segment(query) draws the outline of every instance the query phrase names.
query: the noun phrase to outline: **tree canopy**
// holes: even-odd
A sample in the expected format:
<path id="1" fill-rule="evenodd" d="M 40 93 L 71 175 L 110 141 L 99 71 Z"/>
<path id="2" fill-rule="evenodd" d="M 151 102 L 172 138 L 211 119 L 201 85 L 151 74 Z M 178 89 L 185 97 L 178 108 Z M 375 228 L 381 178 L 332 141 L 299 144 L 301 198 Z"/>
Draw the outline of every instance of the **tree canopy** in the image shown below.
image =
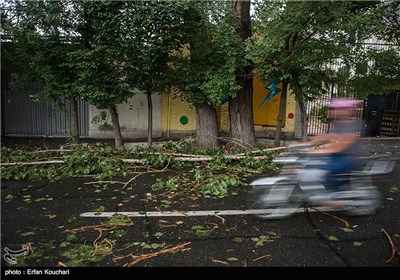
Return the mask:
<path id="1" fill-rule="evenodd" d="M 399 88 L 400 70 L 399 47 L 400 5 L 398 1 L 256 1 L 254 17 L 250 24 L 250 1 L 227 1 L 71 1 L 22 1 L 10 0 L 2 11 L 2 37 L 14 42 L 13 59 L 29 69 L 46 84 L 45 96 L 56 97 L 83 98 L 100 109 L 111 109 L 113 118 L 113 125 L 118 131 L 116 105 L 125 101 L 139 90 L 147 95 L 149 114 L 149 143 L 151 143 L 152 119 L 152 95 L 179 88 L 179 96 L 198 109 L 198 118 L 210 118 L 204 122 L 197 123 L 197 129 L 204 133 L 211 132 L 213 137 L 218 137 L 215 107 L 229 99 L 230 109 L 231 135 L 249 143 L 254 143 L 254 130 L 248 130 L 252 125 L 252 62 L 256 64 L 255 71 L 264 82 L 283 82 L 286 89 L 289 85 L 299 102 L 312 99 L 329 92 L 332 87 L 340 87 L 346 95 L 363 96 L 373 93 L 385 93 Z"/>
<path id="2" fill-rule="evenodd" d="M 256 13 L 258 21 L 255 27 L 255 35 L 249 45 L 249 55 L 257 64 L 256 70 L 263 80 L 283 81 L 290 85 L 298 101 L 314 99 L 323 94 L 328 94 L 332 86 L 341 87 L 347 96 L 363 96 L 373 93 L 386 93 L 388 89 L 399 87 L 399 53 L 395 50 L 384 52 L 378 48 L 368 48 L 367 42 L 373 38 L 393 40 L 397 31 L 398 18 L 392 20 L 384 27 L 393 31 L 383 33 L 382 22 L 385 14 L 390 14 L 399 4 L 395 2 L 363 1 L 311 1 L 307 2 L 287 1 L 282 2 L 274 1 L 264 1 L 257 4 Z M 354 73 L 354 69 L 358 68 L 365 62 L 367 71 Z M 386 59 L 393 59 L 393 63 L 380 63 Z M 348 71 L 337 71 L 347 67 Z"/>

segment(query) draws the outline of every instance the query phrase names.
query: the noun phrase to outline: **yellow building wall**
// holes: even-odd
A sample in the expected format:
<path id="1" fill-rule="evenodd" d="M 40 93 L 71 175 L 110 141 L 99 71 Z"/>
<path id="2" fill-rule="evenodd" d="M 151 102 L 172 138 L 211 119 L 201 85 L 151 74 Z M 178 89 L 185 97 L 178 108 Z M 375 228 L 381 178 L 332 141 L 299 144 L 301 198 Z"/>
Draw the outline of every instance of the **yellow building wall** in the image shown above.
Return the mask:
<path id="1" fill-rule="evenodd" d="M 217 108 L 217 114 L 219 122 L 219 128 L 221 132 L 229 133 L 230 129 L 229 108 L 228 101 Z"/>
<path id="2" fill-rule="evenodd" d="M 274 131 L 277 123 L 277 115 L 278 117 L 280 98 L 281 94 L 279 93 L 265 104 L 261 105 L 270 92 L 269 90 L 265 88 L 267 84 L 263 84 L 256 76 L 253 80 L 253 109 L 255 129 L 256 132 Z M 286 111 L 283 122 L 284 127 L 283 131 L 290 133 L 294 133 L 295 125 L 295 114 L 296 102 L 294 97 L 291 93 L 291 89 L 289 87 L 286 105 Z M 229 110 L 228 103 L 226 103 L 217 108 L 219 123 L 220 121 L 220 130 L 223 132 L 229 132 L 230 128 L 229 119 Z M 277 87 L 281 89 L 282 85 L 280 83 Z"/>
<path id="3" fill-rule="evenodd" d="M 161 107 L 161 127 L 163 131 L 181 131 L 179 132 L 188 131 L 196 131 L 196 118 L 195 109 L 187 102 L 183 101 L 179 98 L 174 98 L 174 93 L 164 93 L 161 97 L 162 106 Z"/>
<path id="4" fill-rule="evenodd" d="M 195 109 L 187 102 L 183 101 L 179 98 L 173 98 L 174 94 L 164 93 L 161 97 L 162 106 L 161 107 L 161 127 L 164 132 L 194 132 L 196 129 L 196 119 Z M 254 79 L 253 84 L 254 88 L 253 97 L 253 105 L 255 129 L 256 132 L 274 131 L 276 126 L 280 99 L 280 92 L 265 104 L 261 106 L 260 105 L 269 93 L 269 90 L 265 88 L 259 79 Z M 294 133 L 295 123 L 295 113 L 296 101 L 289 88 L 287 99 L 283 131 L 289 133 Z M 229 116 L 229 112 L 228 101 L 217 108 L 217 113 L 220 131 L 228 133 L 230 129 Z M 277 88 L 281 88 L 280 84 Z"/>
<path id="5" fill-rule="evenodd" d="M 280 92 L 267 102 L 268 103 L 263 104 L 263 101 L 270 95 L 270 90 L 266 88 L 267 84 L 262 83 L 256 75 L 253 80 L 253 103 L 254 125 L 275 126 L 277 125 L 277 117 L 279 110 L 280 96 Z M 282 83 L 277 86 L 280 90 L 282 87 Z M 283 121 L 283 127 L 285 124 Z"/>
<path id="6" fill-rule="evenodd" d="M 285 125 L 284 131 L 289 133 L 293 133 L 294 134 L 295 129 L 296 109 L 296 102 L 294 94 L 292 94 L 292 92 L 289 87 L 288 92 L 287 100 L 286 104 Z"/>

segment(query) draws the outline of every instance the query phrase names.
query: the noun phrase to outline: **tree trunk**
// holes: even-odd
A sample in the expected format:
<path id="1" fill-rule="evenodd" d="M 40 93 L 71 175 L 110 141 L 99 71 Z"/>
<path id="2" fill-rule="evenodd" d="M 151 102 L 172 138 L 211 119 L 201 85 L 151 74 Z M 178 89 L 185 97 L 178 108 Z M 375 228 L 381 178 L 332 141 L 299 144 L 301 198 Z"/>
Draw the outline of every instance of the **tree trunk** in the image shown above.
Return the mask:
<path id="1" fill-rule="evenodd" d="M 299 98 L 296 98 L 297 101 L 299 105 L 301 121 L 301 141 L 303 142 L 307 142 L 308 140 L 307 132 L 308 128 L 307 118 L 306 114 L 305 105 L 303 99 Z"/>
<path id="2" fill-rule="evenodd" d="M 80 143 L 79 134 L 79 128 L 78 109 L 78 103 L 76 99 L 74 98 L 70 98 L 70 128 L 71 140 L 72 144 L 78 144 Z"/>
<path id="3" fill-rule="evenodd" d="M 121 130 L 120 128 L 118 114 L 115 106 L 110 109 L 110 111 L 112 123 L 114 129 L 115 147 L 122 147 L 123 145 Z"/>
<path id="4" fill-rule="evenodd" d="M 251 145 L 255 145 L 255 138 L 253 114 L 253 80 L 252 65 L 249 61 L 249 66 L 243 68 L 238 70 L 236 80 L 239 86 L 241 87 L 235 98 L 229 98 L 229 104 L 230 126 L 231 137 Z M 251 36 L 250 8 L 251 4 L 249 0 L 244 1 L 242 0 L 234 0 L 233 3 L 236 14 L 237 12 L 236 29 L 237 35 L 244 41 Z"/>
<path id="5" fill-rule="evenodd" d="M 214 147 L 219 146 L 218 133 L 217 116 L 215 108 L 206 103 L 204 105 L 200 105 L 196 106 L 196 141 L 198 146 L 204 148 L 210 148 Z"/>
<path id="6" fill-rule="evenodd" d="M 152 101 L 152 97 L 151 93 L 148 92 L 147 94 L 148 108 L 148 145 L 151 146 L 152 144 L 152 133 L 153 127 L 152 116 L 153 108 Z"/>
<path id="7" fill-rule="evenodd" d="M 279 111 L 277 121 L 276 132 L 274 142 L 274 146 L 279 148 L 280 144 L 283 120 L 286 113 L 286 105 L 287 93 L 288 85 L 287 81 L 283 81 L 282 84 L 282 89 L 279 107 Z"/>

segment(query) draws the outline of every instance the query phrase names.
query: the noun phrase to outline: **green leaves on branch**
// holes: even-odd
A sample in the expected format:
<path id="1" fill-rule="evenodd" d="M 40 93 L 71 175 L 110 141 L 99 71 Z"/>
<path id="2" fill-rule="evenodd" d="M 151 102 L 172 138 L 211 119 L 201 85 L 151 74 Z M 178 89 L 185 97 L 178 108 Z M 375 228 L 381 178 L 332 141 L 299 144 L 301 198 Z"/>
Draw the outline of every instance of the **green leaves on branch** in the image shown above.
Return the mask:
<path id="1" fill-rule="evenodd" d="M 171 196 L 182 196 L 190 193 L 207 197 L 224 197 L 228 195 L 230 187 L 237 187 L 246 185 L 237 175 L 229 174 L 214 174 L 211 172 L 203 171 L 199 169 L 195 169 L 194 175 L 187 174 L 174 176 L 170 176 L 168 180 L 158 179 L 156 183 L 152 185 L 152 190 L 156 191 L 167 192 Z"/>
<path id="2" fill-rule="evenodd" d="M 203 183 L 199 185 L 206 186 L 199 191 L 216 196 L 225 195 L 227 186 L 237 186 L 241 184 L 237 176 L 245 178 L 248 174 L 273 170 L 272 154 L 260 151 L 259 153 L 264 156 L 262 160 L 252 160 L 251 154 L 235 159 L 225 154 L 222 149 L 200 149 L 193 147 L 193 143 L 189 141 L 176 142 L 165 142 L 162 147 L 137 147 L 131 150 L 117 149 L 104 144 L 98 144 L 94 146 L 88 146 L 82 145 L 70 150 L 46 151 L 28 151 L 20 149 L 1 148 L 2 163 L 17 163 L 1 166 L 1 179 L 6 180 L 14 179 L 19 180 L 37 180 L 44 179 L 55 180 L 68 177 L 92 175 L 101 180 L 114 178 L 120 176 L 126 176 L 131 173 L 129 159 L 134 159 L 133 163 L 155 168 L 167 168 L 178 170 L 195 168 L 195 179 Z M 183 157 L 194 159 L 195 161 L 184 161 L 179 159 Z M 216 173 L 223 171 L 225 175 L 212 175 L 211 170 Z M 213 159 L 210 161 L 201 161 L 204 157 Z M 49 164 L 38 164 L 36 163 L 49 161 Z"/>

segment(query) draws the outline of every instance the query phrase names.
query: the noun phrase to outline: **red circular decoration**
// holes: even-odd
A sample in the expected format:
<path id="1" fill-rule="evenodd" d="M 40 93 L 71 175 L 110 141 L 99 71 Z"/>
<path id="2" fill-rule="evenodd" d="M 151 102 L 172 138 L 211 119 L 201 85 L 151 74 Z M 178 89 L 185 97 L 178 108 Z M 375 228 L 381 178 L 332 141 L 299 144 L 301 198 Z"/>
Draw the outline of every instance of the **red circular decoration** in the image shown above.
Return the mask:
<path id="1" fill-rule="evenodd" d="M 293 119 L 294 118 L 294 114 L 293 113 L 289 113 L 288 116 L 289 119 Z"/>

